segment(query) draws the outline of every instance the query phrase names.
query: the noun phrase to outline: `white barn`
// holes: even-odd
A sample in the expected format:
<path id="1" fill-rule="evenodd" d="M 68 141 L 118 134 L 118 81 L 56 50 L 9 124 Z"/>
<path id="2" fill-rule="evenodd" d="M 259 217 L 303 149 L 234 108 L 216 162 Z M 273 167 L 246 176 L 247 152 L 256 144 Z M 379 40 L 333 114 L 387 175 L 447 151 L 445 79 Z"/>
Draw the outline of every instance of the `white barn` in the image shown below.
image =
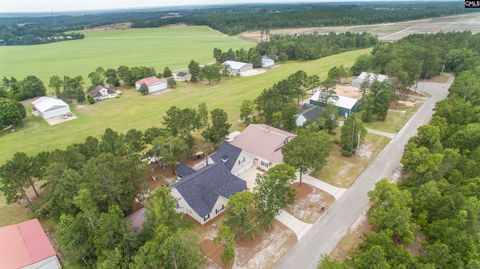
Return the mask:
<path id="1" fill-rule="evenodd" d="M 262 66 L 262 68 L 270 68 L 274 66 L 275 65 L 275 61 L 269 57 L 267 56 L 263 56 L 261 60 Z"/>
<path id="2" fill-rule="evenodd" d="M 144 78 L 140 80 L 136 81 L 135 86 L 138 91 L 143 83 L 144 84 L 148 87 L 148 93 L 152 93 L 166 90 L 168 87 L 168 83 L 166 79 L 160 79 L 156 77 L 152 76 L 153 77 Z"/>
<path id="3" fill-rule="evenodd" d="M 362 72 L 359 76 L 352 81 L 352 86 L 355 87 L 360 88 L 365 81 L 367 81 L 367 86 L 370 86 L 374 81 L 383 82 L 388 82 L 390 79 L 391 78 L 387 76 L 382 74 L 378 74 L 365 72 Z"/>
<path id="4" fill-rule="evenodd" d="M 235 75 L 239 75 L 243 72 L 249 71 L 253 69 L 253 65 L 250 63 L 240 62 L 236 61 L 232 61 L 228 60 L 229 61 L 224 62 L 223 65 L 227 66 L 230 73 Z"/>
<path id="5" fill-rule="evenodd" d="M 58 99 L 54 97 L 50 97 L 44 96 L 46 97 L 41 97 L 36 100 L 32 102 L 33 110 L 33 114 L 43 118 L 48 119 L 56 117 L 65 115 L 71 113 L 69 105 L 62 100 Z"/>

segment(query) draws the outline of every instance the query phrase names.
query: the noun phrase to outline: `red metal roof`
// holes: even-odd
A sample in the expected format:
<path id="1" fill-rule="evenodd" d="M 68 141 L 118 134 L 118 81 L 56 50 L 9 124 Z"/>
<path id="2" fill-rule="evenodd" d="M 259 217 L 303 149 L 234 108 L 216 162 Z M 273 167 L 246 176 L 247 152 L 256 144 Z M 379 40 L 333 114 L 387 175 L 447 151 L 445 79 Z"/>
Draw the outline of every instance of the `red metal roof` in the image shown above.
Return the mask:
<path id="1" fill-rule="evenodd" d="M 0 268 L 5 269 L 15 269 L 30 265 L 46 259 L 56 255 L 56 253 L 37 218 L 22 223 L 1 227 L 0 228 Z"/>
<path id="2" fill-rule="evenodd" d="M 164 79 L 160 79 L 156 77 L 152 76 L 152 77 L 143 78 L 143 79 L 136 81 L 136 84 L 146 84 L 147 86 L 151 86 L 158 83 L 163 83 L 167 81 Z"/>

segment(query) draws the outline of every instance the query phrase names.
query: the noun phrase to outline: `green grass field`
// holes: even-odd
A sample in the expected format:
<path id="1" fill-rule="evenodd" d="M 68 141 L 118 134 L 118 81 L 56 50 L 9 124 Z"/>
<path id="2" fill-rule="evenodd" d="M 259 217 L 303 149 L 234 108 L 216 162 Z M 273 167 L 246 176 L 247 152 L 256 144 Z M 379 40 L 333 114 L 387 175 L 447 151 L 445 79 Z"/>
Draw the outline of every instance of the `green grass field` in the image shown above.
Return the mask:
<path id="1" fill-rule="evenodd" d="M 100 66 L 106 68 L 111 67 L 116 68 L 122 65 L 131 66 L 139 65 L 152 66 L 161 72 L 165 66 L 175 69 L 186 67 L 189 61 L 193 59 L 202 63 L 213 62 L 212 51 L 215 47 L 226 49 L 231 48 L 236 49 L 253 47 L 255 43 L 245 41 L 234 37 L 228 36 L 204 26 L 176 27 L 170 27 L 105 31 L 84 31 L 86 39 L 31 46 L 16 46 L 0 47 L 0 76 L 14 76 L 18 78 L 22 78 L 28 75 L 35 75 L 42 79 L 47 86 L 51 75 L 68 75 L 72 76 L 81 75 L 86 79 L 87 74 Z"/>
<path id="2" fill-rule="evenodd" d="M 263 89 L 271 86 L 276 82 L 299 70 L 303 70 L 310 74 L 318 74 L 321 78 L 325 78 L 328 71 L 331 67 L 338 65 L 351 66 L 359 55 L 368 53 L 371 49 L 364 49 L 331 56 L 312 61 L 284 63 L 273 69 L 259 75 L 248 77 L 233 78 L 216 85 L 209 85 L 185 83 L 180 83 L 178 88 L 159 95 L 142 96 L 133 89 L 125 89 L 121 98 L 108 100 L 92 105 L 86 105 L 73 111 L 78 119 L 54 126 L 50 126 L 44 121 L 29 114 L 26 122 L 26 126 L 14 133 L 6 132 L 0 135 L 0 147 L 2 151 L 0 158 L 0 163 L 4 162 L 17 151 L 23 151 L 29 154 L 60 148 L 64 148 L 71 143 L 83 141 L 87 136 L 99 136 L 108 127 L 118 131 L 124 132 L 131 128 L 144 129 L 154 126 L 160 126 L 164 112 L 173 105 L 184 107 L 196 107 L 200 102 L 205 102 L 209 108 L 223 108 L 229 114 L 229 118 L 235 128 L 238 128 L 239 109 L 242 101 L 246 99 L 254 99 Z"/>

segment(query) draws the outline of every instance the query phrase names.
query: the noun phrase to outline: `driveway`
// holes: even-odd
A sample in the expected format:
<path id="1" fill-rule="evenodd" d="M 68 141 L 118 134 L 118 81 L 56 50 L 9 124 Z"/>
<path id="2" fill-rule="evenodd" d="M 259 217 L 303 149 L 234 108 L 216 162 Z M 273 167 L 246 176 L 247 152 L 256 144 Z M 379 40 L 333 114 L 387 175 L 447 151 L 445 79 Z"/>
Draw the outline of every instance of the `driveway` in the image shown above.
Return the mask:
<path id="1" fill-rule="evenodd" d="M 312 224 L 305 223 L 298 219 L 294 216 L 283 210 L 281 210 L 280 214 L 275 218 L 294 232 L 297 238 L 297 240 L 300 240 L 312 226 Z"/>
<path id="2" fill-rule="evenodd" d="M 257 169 L 256 170 L 256 166 L 252 166 L 252 167 L 248 169 L 244 172 L 239 175 L 240 178 L 246 181 L 247 185 L 247 188 L 251 191 L 252 191 L 255 185 L 256 177 L 258 173 L 263 173 Z"/>
<path id="3" fill-rule="evenodd" d="M 311 176 L 307 174 L 303 174 L 302 177 L 302 182 L 313 186 L 328 193 L 338 200 L 340 197 L 347 189 L 334 186 L 318 179 Z M 294 182 L 299 182 L 299 173 L 297 173 L 297 178 Z"/>
<path id="4" fill-rule="evenodd" d="M 354 183 L 313 226 L 289 252 L 275 267 L 280 269 L 301 268 L 316 268 L 323 255 L 328 255 L 335 247 L 339 241 L 355 222 L 362 213 L 367 207 L 369 202 L 367 194 L 372 189 L 379 180 L 389 177 L 400 165 L 400 161 L 403 154 L 404 147 L 410 138 L 416 134 L 417 128 L 429 122 L 433 114 L 436 102 L 445 99 L 448 93 L 448 89 L 453 81 L 451 76 L 446 84 L 419 82 L 419 89 L 431 95 L 428 99 L 384 149 L 379 154 L 357 179 Z"/>

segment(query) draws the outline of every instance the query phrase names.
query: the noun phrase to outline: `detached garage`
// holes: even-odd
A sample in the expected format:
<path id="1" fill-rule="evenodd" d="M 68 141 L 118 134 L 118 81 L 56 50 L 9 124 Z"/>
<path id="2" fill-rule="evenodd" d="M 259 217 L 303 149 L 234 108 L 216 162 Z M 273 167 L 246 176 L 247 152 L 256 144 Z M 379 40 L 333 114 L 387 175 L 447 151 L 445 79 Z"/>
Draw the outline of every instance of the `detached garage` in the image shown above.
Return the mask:
<path id="1" fill-rule="evenodd" d="M 222 64 L 227 67 L 230 73 L 234 75 L 240 75 L 244 72 L 249 71 L 253 69 L 253 65 L 250 63 L 240 62 L 228 60 Z"/>
<path id="2" fill-rule="evenodd" d="M 58 99 L 54 97 L 41 97 L 36 100 L 32 102 L 33 110 L 33 114 L 43 118 L 48 119 L 65 115 L 72 114 L 69 105 L 62 100 Z"/>

